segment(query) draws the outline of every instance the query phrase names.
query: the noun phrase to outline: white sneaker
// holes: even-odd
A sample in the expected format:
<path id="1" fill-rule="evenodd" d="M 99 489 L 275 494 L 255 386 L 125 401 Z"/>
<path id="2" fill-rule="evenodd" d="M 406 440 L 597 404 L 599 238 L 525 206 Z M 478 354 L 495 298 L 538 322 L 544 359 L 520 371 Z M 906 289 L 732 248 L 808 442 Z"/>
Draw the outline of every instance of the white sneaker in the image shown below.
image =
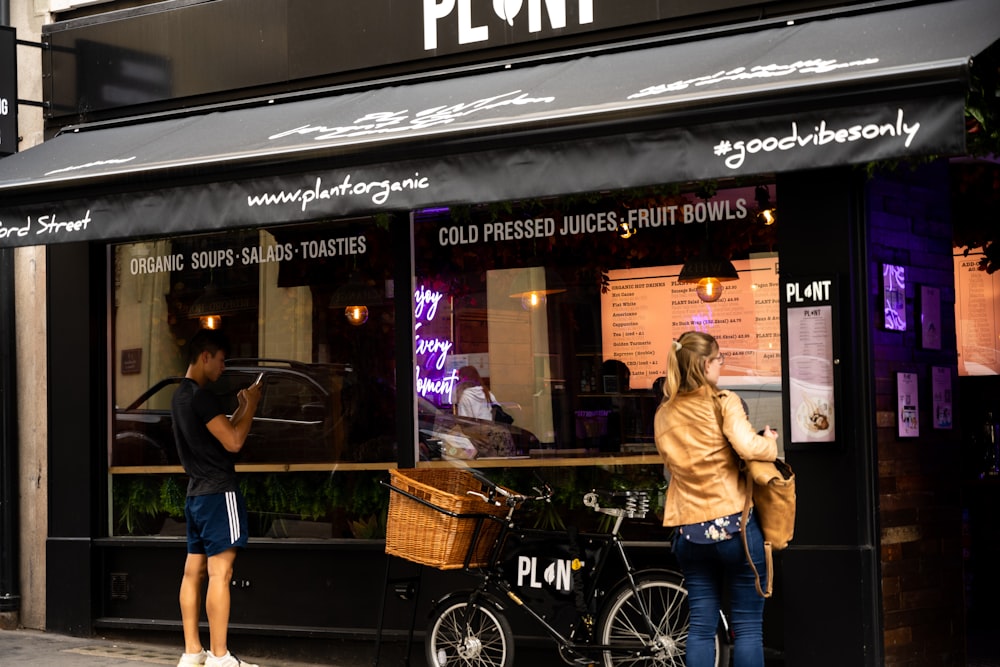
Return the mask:
<path id="1" fill-rule="evenodd" d="M 183 653 L 176 667 L 191 667 L 203 665 L 205 664 L 209 653 L 203 649 L 198 653 L 191 654 L 189 653 Z"/>
<path id="2" fill-rule="evenodd" d="M 205 667 L 259 667 L 258 665 L 252 664 L 241 660 L 228 651 L 224 656 L 217 657 L 209 651 L 205 663 Z"/>

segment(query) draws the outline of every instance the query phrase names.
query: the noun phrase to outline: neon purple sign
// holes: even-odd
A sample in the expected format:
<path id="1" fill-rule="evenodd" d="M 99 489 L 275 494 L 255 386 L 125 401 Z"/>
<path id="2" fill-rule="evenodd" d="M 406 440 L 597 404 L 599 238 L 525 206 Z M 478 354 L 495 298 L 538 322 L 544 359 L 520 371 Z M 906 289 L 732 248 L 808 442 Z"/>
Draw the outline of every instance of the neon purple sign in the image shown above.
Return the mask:
<path id="1" fill-rule="evenodd" d="M 446 372 L 447 360 L 454 344 L 449 335 L 451 331 L 445 330 L 446 336 L 435 336 L 435 329 L 440 329 L 440 321 L 435 321 L 440 303 L 444 297 L 444 293 L 435 291 L 419 286 L 414 293 L 414 330 L 416 365 L 415 372 L 417 393 L 425 398 L 432 397 L 436 398 L 438 404 L 449 403 L 458 379 L 457 368 Z"/>

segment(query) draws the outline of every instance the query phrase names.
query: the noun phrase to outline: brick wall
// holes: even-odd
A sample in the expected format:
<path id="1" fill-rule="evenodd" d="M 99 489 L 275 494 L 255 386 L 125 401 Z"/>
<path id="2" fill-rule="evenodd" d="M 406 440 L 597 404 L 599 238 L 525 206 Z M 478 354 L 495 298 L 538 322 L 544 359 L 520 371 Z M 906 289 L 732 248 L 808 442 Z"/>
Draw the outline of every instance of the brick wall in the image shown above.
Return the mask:
<path id="1" fill-rule="evenodd" d="M 877 412 L 877 488 L 879 507 L 885 666 L 965 666 L 965 641 L 961 531 L 959 433 L 955 430 L 934 430 L 931 418 L 931 367 L 940 366 L 951 368 L 953 397 L 958 401 L 954 317 L 954 288 L 947 163 L 940 162 L 912 171 L 905 167 L 896 173 L 879 175 L 868 183 L 869 254 Z M 906 267 L 906 309 L 908 326 L 904 333 L 882 329 L 882 265 L 888 263 Z M 896 379 L 896 372 L 916 373 L 919 382 L 920 436 L 915 438 L 898 438 Z M 921 348 L 919 295 L 922 284 L 941 289 L 942 350 L 930 350 Z"/>

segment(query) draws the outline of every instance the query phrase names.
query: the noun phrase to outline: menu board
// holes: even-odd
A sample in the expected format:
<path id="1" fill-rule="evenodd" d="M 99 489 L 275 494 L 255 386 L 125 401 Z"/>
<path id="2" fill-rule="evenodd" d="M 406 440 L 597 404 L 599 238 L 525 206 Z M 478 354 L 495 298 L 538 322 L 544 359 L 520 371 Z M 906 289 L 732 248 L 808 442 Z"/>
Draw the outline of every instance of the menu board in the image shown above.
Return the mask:
<path id="1" fill-rule="evenodd" d="M 978 269 L 981 253 L 970 253 L 968 257 L 960 254 L 954 256 L 955 282 L 955 314 L 959 375 L 1000 375 L 1000 351 L 998 347 L 998 323 L 1000 312 L 1000 273 L 989 274 Z"/>
<path id="2" fill-rule="evenodd" d="M 724 384 L 780 382 L 781 370 L 778 259 L 776 253 L 763 253 L 733 263 L 741 278 L 724 283 L 721 299 L 713 303 L 705 303 L 697 296 L 694 285 L 678 283 L 679 265 L 608 271 L 609 289 L 602 295 L 601 310 L 603 348 L 607 359 L 618 359 L 629 367 L 631 389 L 649 389 L 656 378 L 666 374 L 667 354 L 672 341 L 688 330 L 704 331 L 715 337 L 725 358 L 722 374 Z"/>
<path id="3" fill-rule="evenodd" d="M 834 318 L 832 280 L 804 280 L 788 282 L 784 287 L 787 309 L 787 343 L 789 380 L 788 393 L 791 443 L 832 442 L 836 440 L 833 322 Z"/>

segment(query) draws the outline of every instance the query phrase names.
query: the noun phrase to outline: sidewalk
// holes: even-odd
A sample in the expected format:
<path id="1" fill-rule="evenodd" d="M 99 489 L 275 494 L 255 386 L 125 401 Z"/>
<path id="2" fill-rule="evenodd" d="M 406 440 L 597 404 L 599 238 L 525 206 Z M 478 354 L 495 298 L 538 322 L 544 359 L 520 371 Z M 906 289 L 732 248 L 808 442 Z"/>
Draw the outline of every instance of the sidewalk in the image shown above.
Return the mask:
<path id="1" fill-rule="evenodd" d="M 174 635 L 164 636 L 161 641 L 152 642 L 96 637 L 81 638 L 23 629 L 10 631 L 0 630 L 0 667 L 106 667 L 114 665 L 141 667 L 145 665 L 177 665 L 182 646 L 167 644 Z M 244 642 L 240 636 L 231 637 L 231 646 L 240 658 L 265 667 L 314 667 L 320 665 L 331 667 L 372 667 L 375 655 L 375 643 L 360 641 L 325 642 L 329 656 L 302 656 L 300 650 L 290 650 L 292 660 L 276 656 L 276 649 Z M 401 641 L 383 644 L 379 662 L 379 667 L 394 667 L 403 663 L 402 657 L 404 645 Z M 414 667 L 422 664 L 421 645 L 415 645 L 411 662 Z M 247 644 L 248 650 L 238 650 L 242 644 Z"/>
<path id="2" fill-rule="evenodd" d="M 180 643 L 171 643 L 176 635 L 168 633 L 150 638 L 72 637 L 33 630 L 0 630 L 0 667 L 92 667 L 160 665 L 175 666 L 180 656 Z M 374 640 L 290 640 L 286 642 L 272 637 L 255 641 L 244 635 L 230 635 L 230 645 L 234 653 L 242 659 L 266 667 L 374 667 L 375 647 Z M 543 649 L 518 645 L 515 658 L 519 667 L 551 667 L 562 663 L 552 648 Z M 386 641 L 381 648 L 378 667 L 399 667 L 404 665 L 405 641 Z M 417 640 L 412 648 L 409 666 L 424 667 L 423 643 Z"/>

